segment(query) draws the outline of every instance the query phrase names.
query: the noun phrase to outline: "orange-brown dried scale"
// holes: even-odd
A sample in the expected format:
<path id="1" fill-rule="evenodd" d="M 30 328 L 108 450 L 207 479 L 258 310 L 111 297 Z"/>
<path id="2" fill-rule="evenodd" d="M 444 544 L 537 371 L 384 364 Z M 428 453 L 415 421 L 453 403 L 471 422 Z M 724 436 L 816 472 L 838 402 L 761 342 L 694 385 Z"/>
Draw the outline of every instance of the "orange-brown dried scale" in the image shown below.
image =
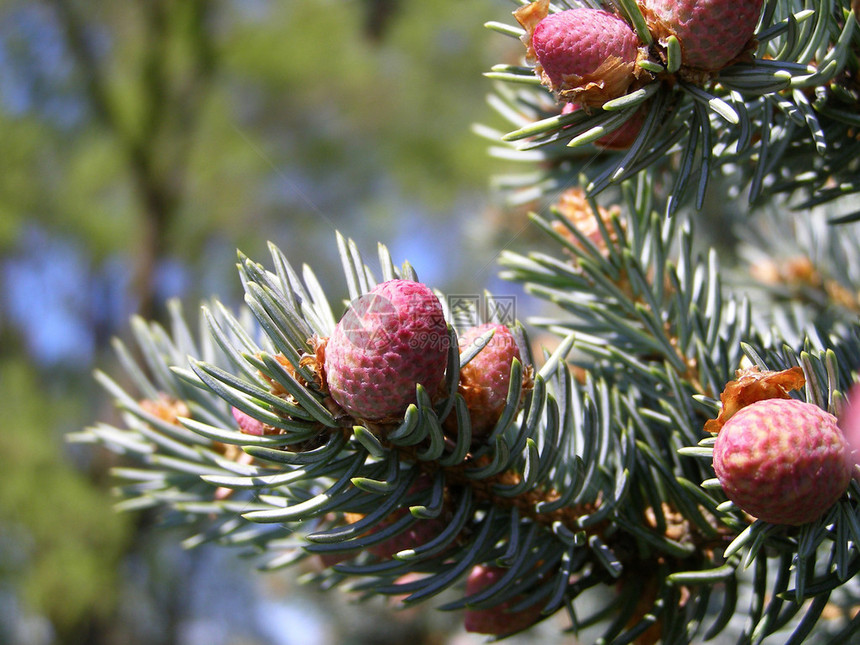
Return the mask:
<path id="1" fill-rule="evenodd" d="M 328 338 L 315 335 L 309 341 L 313 353 L 308 355 L 303 356 L 300 360 L 300 365 L 309 369 L 313 375 L 315 384 L 318 389 L 324 389 L 325 385 L 324 371 L 325 357 L 325 350 L 328 342 Z"/>
<path id="2" fill-rule="evenodd" d="M 163 392 L 158 394 L 158 399 L 143 399 L 138 402 L 142 410 L 151 415 L 170 425 L 177 426 L 181 425 L 179 421 L 180 418 L 187 418 L 191 416 L 190 410 L 185 402 L 170 396 Z M 217 441 L 212 441 L 211 448 L 216 452 L 220 454 L 225 455 L 229 453 L 231 446 Z"/>
<path id="3" fill-rule="evenodd" d="M 743 408 L 761 400 L 774 399 L 786 399 L 790 398 L 789 392 L 804 387 L 805 379 L 802 368 L 796 366 L 782 371 L 762 371 L 756 366 L 736 371 L 736 379 L 728 383 L 721 394 L 722 410 L 716 419 L 708 420 L 704 427 L 705 432 L 718 433 L 725 423 L 736 413 Z"/>
<path id="4" fill-rule="evenodd" d="M 146 412 L 171 425 L 179 426 L 180 424 L 178 419 L 190 417 L 190 412 L 187 404 L 183 401 L 172 397 L 164 393 L 159 393 L 158 399 L 144 399 L 139 402 L 140 407 Z"/>
<path id="5" fill-rule="evenodd" d="M 829 299 L 836 304 L 847 309 L 854 310 L 860 309 L 860 292 L 854 292 L 844 286 L 835 280 L 827 280 L 824 284 L 824 289 L 827 294 Z"/>
<path id="6" fill-rule="evenodd" d="M 317 377 L 317 373 L 321 370 L 320 364 L 317 358 L 317 352 L 320 351 L 315 345 L 320 341 L 315 335 L 311 342 L 315 343 L 314 350 L 314 354 L 304 354 L 300 359 L 300 366 L 310 368 L 311 373 Z M 286 356 L 280 353 L 273 356 L 277 362 L 298 382 L 306 387 L 310 384 L 295 368 Z M 294 400 L 291 394 L 279 383 L 264 374 L 259 374 L 270 384 L 271 392 L 276 395 L 289 400 Z M 324 341 L 321 343 L 324 348 Z M 319 381 L 317 385 L 319 388 Z"/>
<path id="7" fill-rule="evenodd" d="M 683 542 L 690 538 L 691 534 L 691 530 L 689 522 L 681 513 L 673 509 L 664 502 L 661 506 L 661 510 L 665 523 L 665 530 L 664 535 L 668 538 L 677 542 Z M 646 522 L 652 529 L 656 529 L 658 525 L 656 513 L 654 509 L 650 507 L 645 510 L 645 518 Z"/>
<path id="8" fill-rule="evenodd" d="M 309 383 L 284 355 L 279 353 L 274 356 L 275 360 L 303 387 L 310 387 L 324 394 L 321 402 L 334 417 L 343 416 L 343 410 L 328 393 L 324 374 L 325 352 L 328 338 L 315 335 L 308 341 L 311 348 L 311 353 L 304 354 L 300 359 L 300 366 L 310 371 L 314 383 Z M 271 393 L 293 403 L 297 403 L 295 397 L 286 390 L 281 384 L 264 374 L 260 373 L 261 377 L 269 383 Z"/>
<path id="9" fill-rule="evenodd" d="M 750 272 L 753 277 L 761 282 L 771 285 L 783 285 L 793 287 L 805 286 L 820 287 L 822 283 L 822 278 L 810 259 L 805 256 L 800 256 L 777 261 L 769 259 L 754 263 L 750 267 Z"/>
<path id="10" fill-rule="evenodd" d="M 596 214 L 588 202 L 585 192 L 581 187 L 566 189 L 560 196 L 555 207 L 567 222 L 569 226 L 562 222 L 556 221 L 552 223 L 553 229 L 568 241 L 573 246 L 578 248 L 582 246 L 580 240 L 571 232 L 570 227 L 576 229 L 579 233 L 593 244 L 605 258 L 609 253 L 609 245 L 601 230 L 598 218 L 608 233 L 610 243 L 614 245 L 618 243 L 618 235 L 612 220 L 617 220 L 620 210 L 617 206 L 607 209 L 598 205 Z"/>

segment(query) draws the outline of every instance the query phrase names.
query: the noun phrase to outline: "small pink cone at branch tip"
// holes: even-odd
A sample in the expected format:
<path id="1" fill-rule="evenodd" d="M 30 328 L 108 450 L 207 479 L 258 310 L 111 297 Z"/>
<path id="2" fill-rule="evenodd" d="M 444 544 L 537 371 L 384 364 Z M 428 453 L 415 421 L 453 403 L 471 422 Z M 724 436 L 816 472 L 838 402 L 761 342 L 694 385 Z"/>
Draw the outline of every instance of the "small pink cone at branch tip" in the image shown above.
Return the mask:
<path id="1" fill-rule="evenodd" d="M 448 519 L 444 514 L 437 518 L 418 519 L 405 530 L 378 543 L 366 547 L 367 551 L 382 559 L 391 559 L 396 553 L 424 545 L 440 535 L 448 525 Z M 373 534 L 393 524 L 410 513 L 408 507 L 402 507 L 395 510 L 367 533 Z M 428 491 L 433 485 L 432 478 L 422 473 L 409 489 L 409 493 Z M 357 521 L 364 516 L 357 514 L 347 514 L 347 518 L 351 521 Z"/>
<path id="2" fill-rule="evenodd" d="M 671 36 L 676 36 L 680 43 L 682 52 L 682 65 L 708 71 L 716 71 L 726 66 L 745 51 L 753 36 L 762 8 L 763 0 L 637 0 L 651 32 L 662 45 Z"/>
<path id="3" fill-rule="evenodd" d="M 615 130 L 594 141 L 594 146 L 607 150 L 626 150 L 633 144 L 642 128 L 645 121 L 646 113 L 646 109 L 643 107 L 632 114 L 631 117 Z M 581 108 L 575 103 L 567 103 L 562 109 L 561 114 L 570 114 Z"/>
<path id="4" fill-rule="evenodd" d="M 842 496 L 850 482 L 852 470 L 847 444 L 834 416 L 815 405 L 794 399 L 774 398 L 755 402 L 737 411 L 719 430 L 713 452 L 713 467 L 725 493 L 734 504 L 750 515 L 773 524 L 799 525 L 819 519 Z"/>
<path id="5" fill-rule="evenodd" d="M 396 554 L 402 551 L 415 548 L 424 545 L 439 536 L 447 526 L 447 522 L 440 519 L 418 519 L 415 523 L 404 531 L 377 544 L 368 547 L 367 550 L 382 559 L 391 559 Z M 408 509 L 397 509 L 383 524 L 387 525 L 394 522 L 409 513 Z"/>
<path id="6" fill-rule="evenodd" d="M 535 71 L 545 86 L 560 100 L 571 101 L 587 108 L 598 107 L 607 101 L 624 95 L 640 73 L 637 63 L 640 53 L 638 37 L 627 22 L 615 14 L 602 10 L 587 8 L 575 8 L 549 14 L 549 0 L 537 0 L 513 13 L 526 32 L 522 38 L 527 48 L 527 60 L 535 64 Z"/>
<path id="7" fill-rule="evenodd" d="M 542 603 L 538 602 L 521 610 L 514 612 L 507 609 L 525 600 L 523 596 L 518 596 L 493 607 L 482 609 L 466 608 L 464 616 L 464 627 L 467 632 L 497 635 L 505 635 L 524 630 L 538 621 L 541 617 Z M 500 567 L 485 565 L 477 565 L 471 570 L 466 583 L 466 596 L 474 595 L 498 581 L 508 570 Z"/>
<path id="8" fill-rule="evenodd" d="M 416 398 L 416 385 L 421 384 L 432 397 L 444 375 L 450 341 L 441 303 L 431 289 L 422 283 L 400 279 L 380 283 L 370 291 L 354 300 L 328 340 L 325 351 L 325 377 L 331 397 L 348 413 L 357 418 L 377 421 L 396 420 Z"/>
<path id="9" fill-rule="evenodd" d="M 847 393 L 846 401 L 847 405 L 840 415 L 839 420 L 839 426 L 842 431 L 851 452 L 851 460 L 854 465 L 860 465 L 860 383 L 855 383 Z"/>
<path id="10" fill-rule="evenodd" d="M 261 436 L 265 434 L 264 424 L 260 421 L 235 407 L 232 407 L 231 412 L 241 432 L 250 435 Z"/>
<path id="11" fill-rule="evenodd" d="M 519 348 L 513 335 L 507 326 L 495 323 L 485 323 L 466 330 L 458 339 L 461 352 L 483 335 L 492 329 L 495 333 L 474 358 L 460 370 L 459 392 L 463 395 L 469 410 L 473 439 L 479 439 L 492 430 L 505 408 L 510 380 L 511 365 L 514 359 L 521 360 Z"/>

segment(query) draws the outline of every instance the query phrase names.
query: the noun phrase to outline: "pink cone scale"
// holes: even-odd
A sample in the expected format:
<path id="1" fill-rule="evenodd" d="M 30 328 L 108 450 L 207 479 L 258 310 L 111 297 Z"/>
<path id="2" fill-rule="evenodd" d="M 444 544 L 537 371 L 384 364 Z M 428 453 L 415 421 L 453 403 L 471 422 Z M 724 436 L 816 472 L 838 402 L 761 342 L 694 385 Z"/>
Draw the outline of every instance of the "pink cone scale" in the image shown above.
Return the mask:
<path id="1" fill-rule="evenodd" d="M 440 535 L 447 526 L 446 522 L 440 519 L 420 519 L 403 532 L 393 536 L 380 543 L 367 547 L 367 550 L 382 559 L 390 559 L 398 552 L 424 545 Z M 406 509 L 398 509 L 389 519 L 385 521 L 384 525 L 391 523 L 410 512 Z"/>
<path id="2" fill-rule="evenodd" d="M 763 0 L 638 0 L 639 6 L 653 35 L 661 42 L 673 34 L 680 41 L 682 52 L 682 61 L 685 66 L 711 71 L 719 70 L 742 53 L 753 36 L 762 8 Z"/>
<path id="3" fill-rule="evenodd" d="M 235 407 L 231 407 L 231 412 L 235 420 L 240 431 L 245 434 L 260 436 L 265 434 L 264 424 L 251 416 Z"/>
<path id="4" fill-rule="evenodd" d="M 860 383 L 855 383 L 850 389 L 847 394 L 847 406 L 843 411 L 839 419 L 839 425 L 847 441 L 852 454 L 851 460 L 856 464 L 860 464 Z"/>
<path id="5" fill-rule="evenodd" d="M 801 525 L 818 519 L 835 503 L 848 487 L 852 471 L 846 442 L 834 416 L 815 405 L 792 399 L 767 399 L 750 404 L 733 415 L 720 430 L 714 446 L 713 467 L 725 493 L 735 505 L 756 518 L 776 524 Z"/>
<path id="6" fill-rule="evenodd" d="M 464 397 L 469 410 L 473 438 L 480 438 L 490 432 L 500 417 L 505 407 L 510 379 L 511 366 L 513 359 L 520 360 L 520 351 L 510 329 L 505 325 L 493 323 L 487 323 L 470 328 L 458 338 L 461 351 L 492 329 L 495 333 L 474 358 L 461 369 L 459 391 Z"/>
<path id="7" fill-rule="evenodd" d="M 369 546 L 367 550 L 382 559 L 390 559 L 398 552 L 423 545 L 435 538 L 447 527 L 448 522 L 441 518 L 433 519 L 419 519 L 404 531 L 387 539 L 380 543 Z M 409 489 L 409 493 L 428 491 L 433 485 L 432 479 L 425 474 L 421 474 Z M 392 524 L 410 512 L 407 508 L 403 507 L 396 510 L 376 528 L 369 532 L 374 533 L 378 530 Z"/>
<path id="8" fill-rule="evenodd" d="M 516 612 L 507 611 L 509 607 L 522 601 L 524 599 L 518 596 L 513 600 L 504 602 L 497 606 L 484 609 L 466 609 L 464 616 L 464 627 L 467 632 L 497 635 L 505 635 L 521 631 L 529 627 L 538 621 L 541 616 L 542 605 L 538 602 L 531 606 Z M 477 565 L 471 570 L 466 583 L 466 596 L 474 595 L 498 581 L 508 570 L 500 567 L 484 565 Z"/>
<path id="9" fill-rule="evenodd" d="M 621 126 L 615 130 L 594 141 L 594 146 L 607 150 L 624 150 L 629 148 L 633 144 L 637 137 L 645 122 L 646 112 L 644 108 L 640 108 L 626 121 Z M 561 114 L 570 114 L 579 109 L 579 106 L 573 103 L 566 103 L 561 111 Z"/>
<path id="10" fill-rule="evenodd" d="M 638 37 L 627 22 L 615 14 L 602 10 L 587 8 L 576 8 L 548 14 L 548 1 L 538 0 L 515 12 L 515 17 L 526 30 L 523 40 L 527 47 L 527 58 L 535 63 L 535 70 L 543 83 L 561 100 L 575 102 L 584 107 L 598 107 L 609 100 L 623 95 L 636 78 L 639 49 Z"/>
<path id="11" fill-rule="evenodd" d="M 325 376 L 330 395 L 349 415 L 366 420 L 388 420 L 400 416 L 415 399 L 416 384 L 422 384 L 432 396 L 443 378 L 449 344 L 446 324 L 441 304 L 430 288 L 420 282 L 398 279 L 381 283 L 369 292 L 353 301 L 328 340 L 325 351 Z"/>

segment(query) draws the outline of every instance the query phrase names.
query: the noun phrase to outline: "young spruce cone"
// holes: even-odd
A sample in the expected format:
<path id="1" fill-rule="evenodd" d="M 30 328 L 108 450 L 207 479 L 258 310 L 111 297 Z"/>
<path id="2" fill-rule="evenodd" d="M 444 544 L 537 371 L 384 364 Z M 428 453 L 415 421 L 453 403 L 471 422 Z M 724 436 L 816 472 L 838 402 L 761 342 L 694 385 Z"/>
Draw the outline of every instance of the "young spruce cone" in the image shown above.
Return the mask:
<path id="1" fill-rule="evenodd" d="M 265 434 L 265 428 L 263 423 L 238 409 L 235 407 L 231 407 L 231 412 L 241 433 L 252 435 L 260 436 Z"/>
<path id="2" fill-rule="evenodd" d="M 756 518 L 776 524 L 799 525 L 819 519 L 839 498 L 849 486 L 852 470 L 846 442 L 834 416 L 815 405 L 794 399 L 775 398 L 758 401 L 740 409 L 720 429 L 714 446 L 713 467 L 726 495 L 740 508 Z"/>
<path id="3" fill-rule="evenodd" d="M 642 128 L 645 121 L 646 113 L 644 109 L 640 108 L 625 122 L 618 128 L 594 141 L 595 146 L 602 149 L 615 151 L 628 149 L 633 144 Z M 575 103 L 566 103 L 562 109 L 560 114 L 570 114 L 581 108 Z"/>
<path id="4" fill-rule="evenodd" d="M 507 611 L 512 605 L 520 603 L 524 598 L 519 596 L 513 600 L 504 602 L 494 607 L 483 609 L 466 609 L 464 617 L 464 626 L 467 632 L 497 635 L 506 635 L 521 631 L 536 623 L 541 616 L 542 604 L 538 602 L 517 612 Z M 486 565 L 479 565 L 472 568 L 467 579 L 466 588 L 466 596 L 474 595 L 493 584 L 506 573 L 507 569 Z"/>
<path id="5" fill-rule="evenodd" d="M 421 383 L 432 396 L 443 378 L 449 345 L 449 338 L 441 304 L 435 294 L 424 284 L 407 280 L 397 279 L 382 283 L 353 302 L 327 342 L 325 353 L 325 377 L 331 396 L 345 411 L 357 418 L 378 421 L 398 418 L 415 399 L 415 385 Z"/>
<path id="6" fill-rule="evenodd" d="M 844 435 L 852 454 L 851 461 L 856 464 L 860 463 L 860 383 L 855 383 L 850 389 L 847 394 L 846 406 L 839 418 L 839 426 Z"/>
<path id="7" fill-rule="evenodd" d="M 461 351 L 490 330 L 494 328 L 494 334 L 476 356 L 460 370 L 459 392 L 463 395 L 469 410 L 473 440 L 483 438 L 492 430 L 505 408 L 510 380 L 511 363 L 515 359 L 520 360 L 520 352 L 515 339 L 507 326 L 493 323 L 486 323 L 467 330 L 459 339 Z"/>
<path id="8" fill-rule="evenodd" d="M 624 95 L 638 75 L 637 60 L 639 53 L 639 41 L 634 31 L 626 21 L 611 12 L 588 8 L 576 8 L 549 14 L 549 0 L 537 0 L 513 13 L 526 32 L 522 38 L 527 48 L 527 59 L 535 64 L 535 70 L 544 85 L 550 89 L 559 101 L 573 102 L 585 108 L 598 107 L 609 100 Z"/>
<path id="9" fill-rule="evenodd" d="M 724 67 L 742 53 L 753 36 L 762 8 L 763 0 L 638 0 L 639 6 L 653 35 L 663 44 L 668 37 L 675 35 L 680 41 L 683 65 L 707 71 L 715 71 Z"/>

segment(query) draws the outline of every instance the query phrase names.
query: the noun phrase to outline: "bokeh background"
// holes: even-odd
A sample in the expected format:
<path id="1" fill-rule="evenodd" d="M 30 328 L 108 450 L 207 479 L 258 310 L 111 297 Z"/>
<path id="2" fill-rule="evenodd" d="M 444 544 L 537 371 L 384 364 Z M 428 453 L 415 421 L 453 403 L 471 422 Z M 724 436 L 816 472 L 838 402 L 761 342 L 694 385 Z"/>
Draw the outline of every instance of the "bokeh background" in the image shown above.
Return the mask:
<path id="1" fill-rule="evenodd" d="M 397 262 L 409 258 L 423 281 L 450 293 L 518 293 L 495 277 L 495 259 L 501 247 L 523 248 L 535 234 L 520 213 L 503 208 L 488 186 L 491 174 L 503 170 L 469 128 L 475 121 L 493 122 L 485 100 L 491 84 L 480 75 L 494 64 L 521 56 L 515 42 L 485 29 L 485 20 L 509 20 L 514 5 L 500 0 L 292 0 L 147 0 L 141 3 L 98 0 L 0 0 L 0 644 L 220 645 L 224 644 L 473 643 L 483 639 L 462 634 L 458 617 L 427 610 L 392 611 L 393 601 L 360 604 L 341 593 L 322 594 L 298 584 L 300 571 L 256 575 L 253 564 L 224 549 L 182 549 L 181 535 L 159 525 L 158 513 L 116 514 L 109 470 L 117 460 L 101 450 L 67 443 L 64 436 L 114 414 L 110 402 L 90 377 L 95 368 L 116 372 L 110 338 L 127 338 L 130 315 L 162 320 L 167 299 L 178 298 L 192 319 L 201 300 L 216 297 L 233 307 L 241 303 L 235 249 L 266 263 L 270 239 L 297 265 L 310 263 L 334 300 L 346 294 L 335 247 L 335 229 L 354 239 L 367 257 L 374 258 L 378 239 L 387 244 Z"/>

